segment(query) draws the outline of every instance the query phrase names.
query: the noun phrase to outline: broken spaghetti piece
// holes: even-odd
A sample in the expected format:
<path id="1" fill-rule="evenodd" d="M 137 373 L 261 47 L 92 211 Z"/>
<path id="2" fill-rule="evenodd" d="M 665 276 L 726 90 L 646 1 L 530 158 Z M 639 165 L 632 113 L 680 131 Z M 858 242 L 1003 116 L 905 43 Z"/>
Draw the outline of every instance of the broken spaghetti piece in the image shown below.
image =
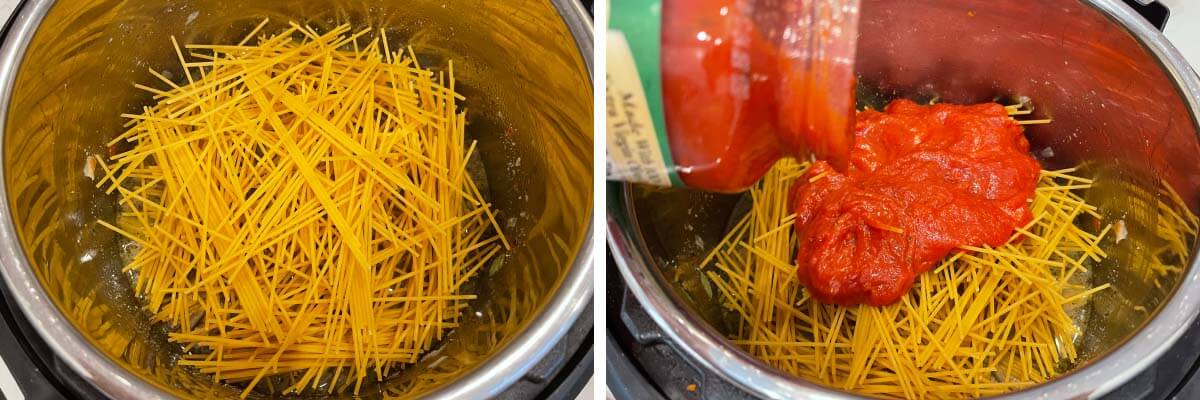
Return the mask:
<path id="1" fill-rule="evenodd" d="M 464 142 L 465 112 L 459 109 L 452 63 L 444 74 L 421 68 L 412 53 L 393 51 L 382 32 L 369 42 L 370 30 L 352 32 L 347 24 L 323 33 L 294 23 L 286 30 L 247 45 L 266 21 L 237 45 L 190 45 L 176 50 L 184 71 L 180 85 L 153 69 L 162 89 L 137 85 L 153 94 L 156 104 L 129 116 L 130 128 L 109 144 L 119 150 L 108 160 L 99 160 L 104 174 L 97 186 L 119 194 L 123 211 L 117 221 L 100 222 L 140 247 L 126 268 L 136 275 L 135 287 L 154 319 L 169 324 L 169 339 L 182 345 L 187 354 L 178 363 L 212 375 L 214 381 L 242 384 L 244 397 L 257 387 L 283 392 L 360 390 L 364 382 L 386 378 L 404 364 L 413 363 L 457 325 L 462 311 L 474 297 L 463 286 L 508 244 L 496 224 L 491 208 L 475 184 L 481 171 L 471 163 L 475 144 Z"/>

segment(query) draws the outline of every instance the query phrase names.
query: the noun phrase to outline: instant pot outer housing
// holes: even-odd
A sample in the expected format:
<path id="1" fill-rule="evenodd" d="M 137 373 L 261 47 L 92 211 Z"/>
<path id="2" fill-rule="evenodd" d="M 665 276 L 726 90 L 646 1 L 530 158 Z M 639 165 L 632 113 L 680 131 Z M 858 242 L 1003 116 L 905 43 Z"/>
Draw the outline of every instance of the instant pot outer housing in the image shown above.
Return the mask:
<path id="1" fill-rule="evenodd" d="M 1157 224 L 1162 221 L 1161 205 L 1168 204 L 1173 189 L 1193 212 L 1200 197 L 1200 146 L 1197 119 L 1200 114 L 1200 80 L 1162 34 L 1118 0 L 1002 0 L 978 2 L 943 0 L 895 1 L 863 0 L 857 65 L 859 104 L 878 106 L 895 97 L 958 103 L 1031 101 L 1034 119 L 1053 119 L 1051 124 L 1026 127 L 1032 150 L 1048 169 L 1079 166 L 1081 172 L 1097 180 L 1086 196 L 1110 222 L 1124 220 L 1130 240 L 1108 248 L 1109 259 L 1092 267 L 1092 285 L 1112 284 L 1089 300 L 1089 320 L 1077 342 L 1083 358 L 1068 372 L 1049 382 L 1001 397 L 1062 399 L 1098 397 L 1115 389 L 1152 363 L 1184 333 L 1200 309 L 1200 270 L 1196 266 L 1194 237 L 1188 237 L 1175 258 L 1166 261 L 1173 271 L 1148 282 L 1132 272 L 1147 267 Z M 607 218 L 609 247 L 630 291 L 676 349 L 697 368 L 762 398 L 842 399 L 857 396 L 795 378 L 758 361 L 725 340 L 725 335 L 733 331 L 718 300 L 695 294 L 700 268 L 684 261 L 701 257 L 721 239 L 741 201 L 738 197 L 608 183 Z"/>
<path id="2" fill-rule="evenodd" d="M 451 59 L 467 113 L 467 135 L 476 141 L 487 179 L 479 183 L 514 247 L 470 284 L 478 297 L 464 313 L 461 325 L 419 362 L 380 383 L 364 388 L 360 397 L 484 398 L 496 395 L 524 376 L 556 345 L 592 300 L 592 101 L 591 76 L 592 32 L 590 18 L 573 0 L 513 1 L 154 0 L 25 0 L 11 22 L 0 55 L 0 119 L 3 123 L 3 202 L 0 206 L 0 267 L 12 298 L 47 346 L 97 393 L 122 399 L 236 397 L 242 390 L 175 364 L 182 348 L 166 340 L 166 327 L 151 322 L 122 267 L 130 252 L 126 241 L 95 223 L 100 219 L 112 221 L 119 209 L 115 196 L 103 194 L 87 171 L 87 157 L 109 154 L 105 144 L 122 131 L 122 113 L 135 113 L 153 101 L 148 93 L 133 88 L 134 83 L 155 85 L 148 68 L 182 78 L 170 37 L 182 43 L 235 43 L 266 17 L 271 22 L 263 32 L 280 31 L 290 20 L 323 30 L 347 22 L 355 29 L 383 28 L 390 42 L 413 47 L 422 66 L 443 70 Z"/>

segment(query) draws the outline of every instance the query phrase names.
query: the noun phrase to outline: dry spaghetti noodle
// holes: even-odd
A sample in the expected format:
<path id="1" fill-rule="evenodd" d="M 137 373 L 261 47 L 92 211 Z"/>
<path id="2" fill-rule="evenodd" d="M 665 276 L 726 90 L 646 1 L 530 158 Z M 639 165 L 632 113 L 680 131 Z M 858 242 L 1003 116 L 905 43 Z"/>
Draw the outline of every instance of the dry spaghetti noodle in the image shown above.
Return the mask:
<path id="1" fill-rule="evenodd" d="M 726 307 L 739 315 L 737 330 L 730 335 L 732 342 L 773 367 L 824 385 L 871 396 L 903 398 L 974 397 L 1004 393 L 1047 381 L 1079 357 L 1074 343 L 1082 313 L 1078 309 L 1088 297 L 1108 286 L 1089 287 L 1086 283 L 1087 266 L 1108 256 L 1099 245 L 1112 226 L 1090 233 L 1074 223 L 1084 214 L 1099 220 L 1097 209 L 1086 203 L 1080 195 L 1093 181 L 1074 175 L 1074 169 L 1042 172 L 1031 206 L 1033 220 L 1016 231 L 1009 243 L 996 248 L 968 246 L 919 278 L 915 286 L 898 303 L 883 307 L 824 305 L 812 299 L 796 281 L 793 257 L 797 246 L 787 190 L 809 165 L 787 161 L 779 164 L 749 191 L 754 205 L 701 264 Z"/>
<path id="2" fill-rule="evenodd" d="M 170 339 L 183 345 L 187 353 L 179 363 L 213 375 L 214 380 L 244 384 L 243 398 L 261 384 L 281 392 L 359 390 L 368 379 L 383 379 L 399 366 L 414 362 L 452 329 L 472 296 L 462 287 L 507 245 L 490 207 L 474 183 L 478 167 L 471 167 L 475 144 L 464 142 L 465 111 L 459 110 L 452 63 L 444 74 L 421 67 L 411 52 L 393 50 L 382 33 L 366 43 L 370 30 L 352 32 L 346 24 L 323 33 L 294 23 L 284 31 L 248 44 L 268 21 L 264 21 L 237 45 L 190 45 L 176 50 L 184 72 L 182 85 L 151 69 L 161 88 L 136 85 L 152 94 L 156 104 L 128 117 L 130 128 L 109 144 L 122 149 L 100 164 L 103 176 L 97 185 L 120 195 L 123 212 L 117 221 L 100 223 L 141 247 L 126 268 L 136 274 L 136 286 L 153 318 L 171 325 Z"/>

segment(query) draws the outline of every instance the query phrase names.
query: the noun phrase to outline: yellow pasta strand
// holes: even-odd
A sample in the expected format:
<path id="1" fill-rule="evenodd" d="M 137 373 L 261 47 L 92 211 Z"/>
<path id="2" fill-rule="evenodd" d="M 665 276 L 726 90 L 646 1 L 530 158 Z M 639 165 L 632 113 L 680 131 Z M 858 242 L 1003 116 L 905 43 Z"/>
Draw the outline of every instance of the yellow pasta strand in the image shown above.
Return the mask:
<path id="1" fill-rule="evenodd" d="M 778 163 L 750 192 L 752 208 L 701 262 L 717 298 L 732 312 L 740 316 L 736 331 L 730 333 L 731 342 L 775 368 L 820 384 L 875 397 L 898 398 L 966 398 L 1006 393 L 1050 380 L 1079 358 L 1074 339 L 1079 332 L 1076 309 L 1089 297 L 1110 286 L 1086 286 L 1087 266 L 1108 256 L 1099 244 L 1114 229 L 1108 223 L 1097 233 L 1085 231 L 1075 220 L 1084 216 L 1100 220 L 1097 208 L 1086 203 L 1080 194 L 1092 186 L 1092 180 L 1074 175 L 1075 169 L 1042 172 L 1030 206 L 1033 219 L 1018 230 L 1008 244 L 999 247 L 967 246 L 921 276 L 908 294 L 897 303 L 885 307 L 824 305 L 812 299 L 796 281 L 794 261 L 797 244 L 793 226 L 794 216 L 788 206 L 789 188 L 809 165 L 788 160 Z M 1200 223 L 1165 182 L 1157 233 L 1169 243 L 1157 252 L 1185 255 Z M 1173 257 L 1155 256 L 1145 272 L 1153 282 L 1182 268 L 1163 264 Z M 1024 105 L 1006 106 L 1011 116 L 1031 114 Z"/>
<path id="2" fill-rule="evenodd" d="M 793 260 L 796 244 L 786 198 L 792 181 L 807 164 L 782 162 L 751 190 L 755 204 L 733 232 L 708 257 L 712 260 L 745 260 L 710 263 L 708 276 L 729 308 L 742 314 L 740 332 L 730 339 L 753 355 L 784 371 L 822 384 L 873 396 L 902 398 L 973 397 L 1016 390 L 1057 376 L 1059 363 L 1075 361 L 1076 353 L 1072 339 L 1078 329 L 1068 310 L 1071 305 L 1106 287 L 1086 290 L 1068 279 L 1084 266 L 1066 255 L 1098 254 L 1098 241 L 1072 223 L 1082 213 L 1081 200 L 1074 191 L 1037 190 L 1031 206 L 1035 219 L 1022 230 L 1027 238 L 995 248 L 972 247 L 951 257 L 931 271 L 921 275 L 909 294 L 896 304 L 884 307 L 823 305 L 809 298 L 795 280 Z M 1081 184 L 1061 176 L 1063 172 L 1045 172 L 1039 183 L 1040 189 Z"/>
<path id="3" fill-rule="evenodd" d="M 100 222 L 140 247 L 127 269 L 136 274 L 135 286 L 153 317 L 174 329 L 168 336 L 189 351 L 179 363 L 213 375 L 214 380 L 244 385 L 243 398 L 259 387 L 286 383 L 283 393 L 350 388 L 357 394 L 369 380 L 381 380 L 402 365 L 412 363 L 455 328 L 472 295 L 463 286 L 509 244 L 495 221 L 494 212 L 475 184 L 479 169 L 471 166 L 475 143 L 465 143 L 465 113 L 459 109 L 452 66 L 445 75 L 418 67 L 411 50 L 393 52 L 385 39 L 366 40 L 371 30 L 353 32 L 347 24 L 322 33 L 297 25 L 249 44 L 268 22 L 264 21 L 237 45 L 180 45 L 172 39 L 186 79 L 181 85 L 152 70 L 165 87 L 137 86 L 153 95 L 158 104 L 131 115 L 128 130 L 109 143 L 120 150 L 100 164 L 98 186 L 120 195 L 124 211 L 116 221 Z"/>

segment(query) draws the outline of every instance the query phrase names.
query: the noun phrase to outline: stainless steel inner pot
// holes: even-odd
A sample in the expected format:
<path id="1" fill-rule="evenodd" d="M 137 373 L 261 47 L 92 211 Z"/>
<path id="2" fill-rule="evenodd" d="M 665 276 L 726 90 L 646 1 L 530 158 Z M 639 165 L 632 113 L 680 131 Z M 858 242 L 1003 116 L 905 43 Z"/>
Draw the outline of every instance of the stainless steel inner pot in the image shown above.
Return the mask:
<path id="1" fill-rule="evenodd" d="M 466 98 L 468 136 L 476 140 L 487 177 L 481 188 L 494 202 L 500 222 L 516 247 L 473 283 L 479 298 L 465 313 L 462 325 L 421 361 L 363 393 L 363 397 L 487 398 L 501 392 L 533 367 L 559 340 L 592 299 L 591 271 L 592 157 L 591 21 L 576 1 L 441 1 L 99 0 L 30 0 L 19 8 L 0 52 L 0 119 L 3 123 L 3 202 L 0 207 L 0 271 L 19 308 L 58 357 L 105 396 L 128 399 L 179 397 L 206 398 L 234 396 L 241 391 L 173 363 L 181 348 L 167 341 L 164 327 L 151 323 L 122 268 L 124 241 L 96 225 L 96 219 L 113 220 L 116 199 L 99 191 L 84 172 L 86 156 L 106 153 L 105 143 L 121 131 L 122 112 L 135 112 L 152 99 L 131 85 L 152 82 L 148 68 L 183 77 L 169 38 L 174 35 L 181 43 L 234 43 L 267 16 L 275 28 L 294 20 L 320 28 L 348 22 L 357 27 L 385 28 L 390 42 L 412 46 L 423 65 L 441 69 L 453 58 L 459 90 Z"/>
<path id="2" fill-rule="evenodd" d="M 1195 263 L 1195 238 L 1185 238 L 1188 247 L 1169 262 L 1179 269 L 1160 278 L 1158 286 L 1132 273 L 1147 261 L 1147 248 L 1157 245 L 1151 230 L 1162 216 L 1153 210 L 1167 199 L 1162 184 L 1170 185 L 1194 211 L 1200 198 L 1200 149 L 1197 121 L 1200 111 L 1200 81 L 1162 34 L 1117 0 L 1074 0 L 965 2 L 949 0 L 892 1 L 866 0 L 863 4 L 857 65 L 859 103 L 874 104 L 900 97 L 961 103 L 1031 99 L 1037 118 L 1053 118 L 1053 123 L 1027 129 L 1033 151 L 1048 168 L 1080 166 L 1097 180 L 1087 197 L 1111 220 L 1125 219 L 1130 240 L 1108 248 L 1110 259 L 1092 268 L 1092 285 L 1112 284 L 1114 289 L 1093 297 L 1087 307 L 1092 315 L 1078 344 L 1084 359 L 1059 378 L 1008 396 L 1057 399 L 1098 397 L 1120 385 L 1157 359 L 1191 324 L 1200 305 L 1200 272 Z M 766 398 L 846 398 L 854 395 L 788 376 L 749 356 L 725 340 L 730 312 L 698 293 L 699 261 L 723 235 L 741 199 L 735 196 L 647 188 L 609 183 L 607 198 L 608 244 L 631 292 L 665 334 L 665 338 L 698 369 L 708 371 L 752 394 Z"/>

